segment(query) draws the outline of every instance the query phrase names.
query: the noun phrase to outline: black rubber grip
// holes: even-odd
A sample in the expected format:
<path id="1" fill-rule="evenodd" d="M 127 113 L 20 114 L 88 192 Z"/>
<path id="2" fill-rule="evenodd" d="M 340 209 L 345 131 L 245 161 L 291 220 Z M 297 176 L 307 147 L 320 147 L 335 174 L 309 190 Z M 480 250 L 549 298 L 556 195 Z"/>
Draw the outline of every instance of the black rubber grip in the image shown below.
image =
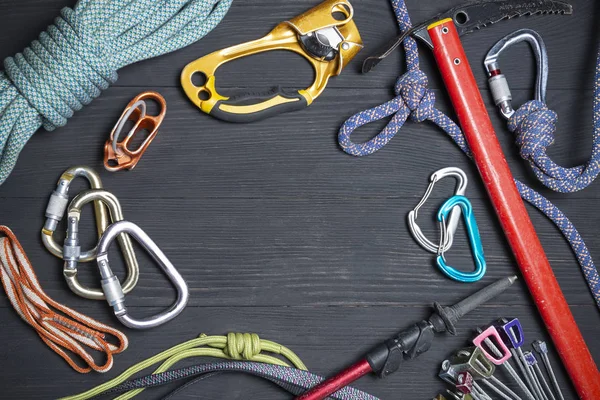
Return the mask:
<path id="1" fill-rule="evenodd" d="M 236 123 L 247 123 L 265 119 L 279 114 L 296 111 L 306 108 L 308 104 L 305 98 L 296 90 L 290 90 L 279 87 L 275 87 L 267 92 L 246 92 L 234 95 L 227 100 L 218 101 L 210 112 L 210 115 L 224 121 Z M 225 111 L 220 107 L 224 105 L 241 106 L 247 106 L 262 103 L 278 96 L 294 100 L 269 107 L 260 111 L 249 113 L 240 113 Z"/>

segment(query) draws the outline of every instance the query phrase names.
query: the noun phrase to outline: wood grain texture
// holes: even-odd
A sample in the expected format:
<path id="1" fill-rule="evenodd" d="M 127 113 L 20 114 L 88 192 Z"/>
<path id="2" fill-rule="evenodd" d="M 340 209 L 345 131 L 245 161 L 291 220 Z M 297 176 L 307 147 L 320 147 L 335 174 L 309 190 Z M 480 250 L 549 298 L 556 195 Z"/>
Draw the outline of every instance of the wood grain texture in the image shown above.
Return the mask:
<path id="1" fill-rule="evenodd" d="M 360 357 L 375 344 L 430 313 L 429 306 L 434 300 L 449 304 L 500 277 L 518 272 L 473 164 L 434 125 L 408 123 L 384 149 L 369 157 L 355 158 L 342 153 L 335 140 L 340 124 L 351 114 L 391 99 L 396 78 L 403 71 L 404 54 L 396 52 L 367 76 L 358 73 L 363 58 L 398 32 L 388 0 L 354 0 L 357 24 L 367 47 L 308 110 L 244 126 L 218 122 L 195 109 L 177 85 L 183 65 L 213 50 L 263 36 L 278 22 L 311 8 L 317 1 L 236 0 L 224 21 L 200 42 L 180 51 L 122 69 L 118 82 L 56 132 L 38 132 L 25 148 L 11 177 L 0 189 L 0 222 L 13 228 L 32 261 L 45 290 L 53 298 L 103 321 L 120 326 L 105 303 L 80 299 L 69 291 L 61 273 L 62 263 L 43 248 L 39 238 L 47 199 L 61 173 L 72 164 L 86 164 L 98 168 L 106 187 L 120 198 L 126 218 L 139 224 L 157 242 L 186 279 L 191 289 L 190 304 L 181 316 L 167 325 L 145 332 L 127 331 L 131 345 L 108 374 L 79 375 L 69 369 L 17 316 L 4 295 L 0 295 L 2 394 L 3 399 L 47 399 L 82 391 L 117 375 L 130 365 L 200 333 L 253 332 L 294 349 L 315 373 L 328 375 Z M 540 185 L 520 158 L 512 136 L 492 105 L 481 62 L 489 47 L 502 36 L 522 26 L 538 30 L 548 45 L 550 68 L 548 103 L 560 116 L 555 143 L 548 150 L 554 160 L 568 166 L 585 162 L 591 152 L 593 79 L 600 3 L 590 0 L 573 0 L 574 16 L 537 16 L 506 21 L 464 37 L 464 44 L 514 174 L 557 204 L 576 225 L 594 256 L 600 251 L 597 210 L 600 192 L 598 183 L 574 195 L 555 194 Z M 433 171 L 446 166 L 462 167 L 471 180 L 468 191 L 480 226 L 489 272 L 481 283 L 466 285 L 446 280 L 433 265 L 433 257 L 414 244 L 406 225 L 406 214 L 419 200 Z M 456 337 L 441 336 L 428 353 L 402 366 L 401 372 L 383 381 L 368 376 L 355 385 L 383 399 L 424 399 L 433 397 L 444 385 L 435 377 L 441 363 L 454 350 L 469 343 L 474 328 L 501 316 L 521 318 L 528 340 L 548 338 L 522 281 L 509 291 L 465 318 Z M 140 91 L 155 89 L 166 97 L 168 114 L 159 135 L 134 171 L 111 174 L 101 169 L 103 144 L 124 106 Z M 596 361 L 600 363 L 600 317 L 572 252 L 554 225 L 532 207 L 530 213 L 558 279 Z M 219 86 L 225 92 L 269 86 L 304 87 L 313 80 L 309 65 L 296 55 L 278 52 L 237 61 L 219 71 Z M 76 3 L 72 0 L 0 1 L 0 59 L 22 50 L 65 7 Z M 290 398 L 267 383 L 237 374 L 201 382 L 177 398 L 236 399 L 277 399 Z M 133 315 L 149 315 L 170 304 L 175 293 L 140 247 L 141 281 L 126 301 Z M 522 44 L 508 51 L 501 61 L 518 105 L 531 97 L 535 70 L 528 47 Z M 420 215 L 420 224 L 431 239 L 437 235 L 433 212 L 453 190 L 453 181 L 441 182 Z M 414 23 L 460 3 L 456 0 L 406 0 Z M 452 113 L 431 55 L 422 48 L 422 65 L 443 111 Z M 452 264 L 471 269 L 472 262 L 463 228 L 447 258 Z M 86 206 L 81 226 L 86 247 L 94 242 L 91 207 Z M 355 141 L 368 140 L 385 125 L 382 121 L 357 130 Z M 80 266 L 81 281 L 98 286 L 98 274 L 92 264 Z M 553 351 L 552 360 L 569 399 L 576 398 Z M 111 265 L 123 272 L 117 246 L 111 250 Z M 170 388 L 145 392 L 140 398 L 158 398 Z M 82 179 L 73 184 L 73 193 L 87 187 Z"/>
<path id="2" fill-rule="evenodd" d="M 45 347 L 34 332 L 24 326 L 13 314 L 12 310 L 0 308 L 0 315 L 4 321 L 3 338 L 7 344 L 0 349 L 3 362 L 3 391 L 16 399 L 42 399 L 71 394 L 91 388 L 124 371 L 128 366 L 181 342 L 192 339 L 201 333 L 244 332 L 260 332 L 262 338 L 277 341 L 296 351 L 313 372 L 326 375 L 354 361 L 371 348 L 414 321 L 429 316 L 430 309 L 424 304 L 416 307 L 384 306 L 380 307 L 189 307 L 173 322 L 149 331 L 128 335 L 133 340 L 127 351 L 115 357 L 115 367 L 106 374 L 77 375 L 61 365 L 62 361 Z M 383 399 L 428 398 L 435 392 L 443 388 L 443 384 L 433 377 L 439 370 L 441 363 L 452 351 L 467 344 L 475 327 L 490 322 L 498 315 L 513 315 L 527 322 L 524 327 L 526 336 L 532 339 L 548 339 L 537 318 L 533 306 L 505 306 L 497 304 L 483 307 L 466 317 L 456 336 L 440 336 L 429 351 L 418 359 L 404 364 L 400 372 L 383 380 L 371 376 L 361 379 L 355 386 Z M 290 397 L 261 381 L 230 376 L 212 379 L 196 385 L 179 398 L 210 399 L 281 399 Z M 598 323 L 586 318 L 596 311 L 592 305 L 573 307 L 592 351 L 598 355 L 600 344 L 593 336 Z M 86 305 L 79 308 L 92 317 L 108 320 L 116 324 L 105 308 Z M 568 390 L 569 386 L 553 350 L 552 361 L 562 385 Z M 165 390 L 154 390 L 145 392 L 142 398 L 158 398 Z M 149 313 L 159 311 L 154 308 L 141 310 L 132 306 L 131 313 Z M 194 359 L 180 365 L 198 364 L 207 360 Z M 24 364 L 24 360 L 33 360 L 37 362 Z M 502 372 L 497 375 L 507 381 Z"/>

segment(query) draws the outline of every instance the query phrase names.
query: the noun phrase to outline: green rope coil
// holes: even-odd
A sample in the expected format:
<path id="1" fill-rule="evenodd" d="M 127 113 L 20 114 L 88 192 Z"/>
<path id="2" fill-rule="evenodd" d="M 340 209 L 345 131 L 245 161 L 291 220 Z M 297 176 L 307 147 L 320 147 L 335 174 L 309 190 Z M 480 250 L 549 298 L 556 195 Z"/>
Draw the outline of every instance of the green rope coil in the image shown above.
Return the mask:
<path id="1" fill-rule="evenodd" d="M 90 102 L 117 80 L 117 70 L 127 65 L 174 51 L 191 44 L 205 36 L 220 22 L 230 7 L 232 0 L 80 0 L 73 9 L 63 8 L 60 16 L 55 19 L 54 23 L 22 52 L 4 60 L 5 71 L 0 71 L 0 185 L 4 182 L 14 167 L 21 150 L 34 133 L 42 126 L 49 131 L 65 125 L 72 115 Z"/>

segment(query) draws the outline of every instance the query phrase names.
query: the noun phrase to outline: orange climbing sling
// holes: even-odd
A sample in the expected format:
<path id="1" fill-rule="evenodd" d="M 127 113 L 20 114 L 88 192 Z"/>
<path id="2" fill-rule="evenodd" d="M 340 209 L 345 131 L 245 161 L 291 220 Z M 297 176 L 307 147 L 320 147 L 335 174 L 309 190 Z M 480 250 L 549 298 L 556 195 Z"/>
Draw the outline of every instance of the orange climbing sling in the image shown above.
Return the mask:
<path id="1" fill-rule="evenodd" d="M 72 368 L 81 373 L 87 373 L 93 370 L 100 372 L 107 372 L 113 366 L 113 355 L 124 351 L 128 345 L 127 337 L 121 332 L 73 310 L 51 299 L 42 289 L 35 274 L 31 264 L 18 240 L 11 230 L 5 226 L 0 226 L 0 274 L 0 278 L 5 291 L 12 305 L 23 320 L 33 327 L 44 342 L 67 362 Z M 103 365 L 98 365 L 85 347 L 104 353 L 106 360 Z M 116 345 L 108 342 L 107 335 L 111 335 L 119 341 Z M 81 362 L 76 362 L 77 357 L 88 366 L 81 366 Z"/>

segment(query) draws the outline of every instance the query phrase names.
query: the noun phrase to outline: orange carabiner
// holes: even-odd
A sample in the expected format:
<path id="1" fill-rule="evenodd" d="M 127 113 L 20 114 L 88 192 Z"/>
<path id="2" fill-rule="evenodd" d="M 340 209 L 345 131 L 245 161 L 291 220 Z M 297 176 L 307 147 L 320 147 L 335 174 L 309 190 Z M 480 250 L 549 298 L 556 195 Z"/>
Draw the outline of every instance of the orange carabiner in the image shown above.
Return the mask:
<path id="1" fill-rule="evenodd" d="M 152 141 L 158 133 L 158 130 L 166 114 L 166 101 L 159 93 L 152 91 L 146 91 L 136 96 L 127 106 L 113 129 L 109 138 L 105 144 L 104 150 L 104 165 L 107 170 L 112 172 L 124 169 L 133 169 L 136 165 Z M 134 150 L 129 149 L 128 145 L 132 138 L 141 130 L 145 130 L 149 132 L 148 136 L 138 148 Z M 158 103 L 159 107 L 159 111 L 158 115 L 154 116 L 146 114 L 146 104 L 145 100 L 152 100 Z M 134 126 L 123 140 L 119 142 L 119 137 L 127 120 L 134 122 Z"/>

